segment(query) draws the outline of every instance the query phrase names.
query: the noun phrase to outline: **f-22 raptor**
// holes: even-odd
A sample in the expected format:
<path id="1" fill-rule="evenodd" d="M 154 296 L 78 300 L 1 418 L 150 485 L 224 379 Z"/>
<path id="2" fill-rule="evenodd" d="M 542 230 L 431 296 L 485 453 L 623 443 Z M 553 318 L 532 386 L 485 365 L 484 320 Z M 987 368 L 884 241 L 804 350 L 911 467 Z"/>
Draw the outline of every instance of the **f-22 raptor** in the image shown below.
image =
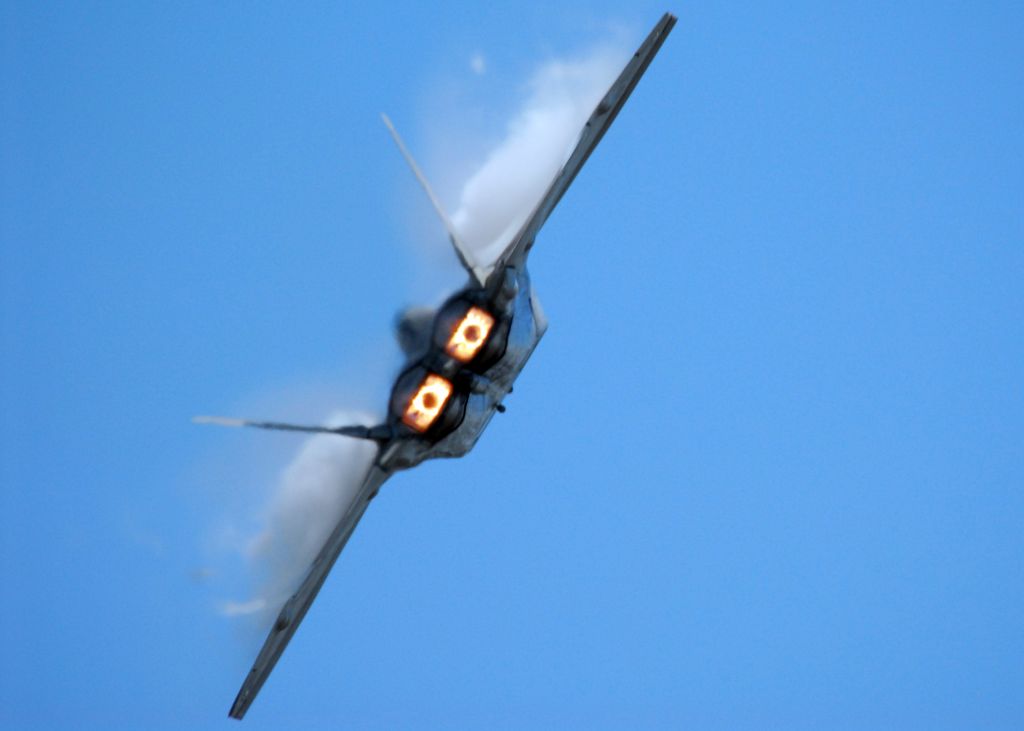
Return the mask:
<path id="1" fill-rule="evenodd" d="M 527 257 L 539 231 L 629 97 L 677 20 L 667 12 L 651 31 L 597 105 L 581 131 L 575 147 L 521 227 L 491 264 L 481 266 L 461 238 L 389 120 L 383 120 L 444 223 L 455 252 L 470 278 L 467 284 L 435 311 L 409 310 L 398 322 L 397 335 L 407 363 L 393 385 L 386 422 L 375 426 L 344 426 L 336 428 L 197 416 L 196 422 L 329 434 L 375 441 L 378 451 L 358 490 L 297 589 L 281 609 L 230 710 L 229 717 L 242 719 L 315 599 L 328 574 L 374 496 L 390 476 L 432 458 L 461 457 L 471 450 L 495 413 L 505 410 L 502 403 L 548 326 L 526 269 Z"/>

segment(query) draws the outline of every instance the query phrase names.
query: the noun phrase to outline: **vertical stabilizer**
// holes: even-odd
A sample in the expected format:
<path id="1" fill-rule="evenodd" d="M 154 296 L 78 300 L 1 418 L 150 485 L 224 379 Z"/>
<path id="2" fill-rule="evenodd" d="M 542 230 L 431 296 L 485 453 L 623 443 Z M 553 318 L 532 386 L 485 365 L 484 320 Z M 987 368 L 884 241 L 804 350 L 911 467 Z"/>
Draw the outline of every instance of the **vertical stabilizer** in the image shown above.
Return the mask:
<path id="1" fill-rule="evenodd" d="M 450 219 L 444 210 L 418 165 L 408 150 L 388 116 L 382 113 L 381 117 L 401 153 L 424 190 L 446 229 L 457 256 L 464 268 L 477 285 L 483 286 L 487 275 L 486 271 L 475 263 L 472 254 L 460 239 Z"/>

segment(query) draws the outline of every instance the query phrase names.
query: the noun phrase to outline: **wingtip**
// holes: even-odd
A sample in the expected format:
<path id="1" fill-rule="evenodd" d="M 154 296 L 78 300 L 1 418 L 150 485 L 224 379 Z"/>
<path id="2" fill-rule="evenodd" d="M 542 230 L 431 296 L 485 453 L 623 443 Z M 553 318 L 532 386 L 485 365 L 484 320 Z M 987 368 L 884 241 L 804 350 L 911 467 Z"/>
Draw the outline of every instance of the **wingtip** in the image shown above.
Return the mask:
<path id="1" fill-rule="evenodd" d="M 243 719 L 254 697 L 244 685 L 237 695 L 229 711 L 228 717 L 239 720 Z"/>
<path id="2" fill-rule="evenodd" d="M 241 427 L 246 425 L 246 421 L 241 419 L 206 415 L 193 416 L 191 422 L 198 424 L 208 424 L 231 427 Z"/>

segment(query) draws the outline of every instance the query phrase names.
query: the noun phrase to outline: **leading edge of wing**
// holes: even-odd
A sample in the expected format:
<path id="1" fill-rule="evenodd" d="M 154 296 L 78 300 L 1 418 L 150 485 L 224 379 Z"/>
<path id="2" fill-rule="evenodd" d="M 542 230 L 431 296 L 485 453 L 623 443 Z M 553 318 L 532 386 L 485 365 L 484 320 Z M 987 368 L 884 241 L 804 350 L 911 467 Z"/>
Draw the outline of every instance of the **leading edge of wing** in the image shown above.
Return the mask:
<path id="1" fill-rule="evenodd" d="M 241 720 L 276 664 L 317 595 L 327 576 L 373 497 L 391 474 L 374 463 L 365 477 L 359 491 L 319 553 L 302 584 L 282 608 L 264 644 L 242 686 L 229 712 L 230 717 Z"/>
<path id="2" fill-rule="evenodd" d="M 588 158 L 616 117 L 677 21 L 676 16 L 666 12 L 627 64 L 601 100 L 584 126 L 576 146 L 527 220 L 502 254 L 497 259 L 491 273 L 493 278 L 507 266 L 519 265 L 523 261 L 537 234 Z"/>

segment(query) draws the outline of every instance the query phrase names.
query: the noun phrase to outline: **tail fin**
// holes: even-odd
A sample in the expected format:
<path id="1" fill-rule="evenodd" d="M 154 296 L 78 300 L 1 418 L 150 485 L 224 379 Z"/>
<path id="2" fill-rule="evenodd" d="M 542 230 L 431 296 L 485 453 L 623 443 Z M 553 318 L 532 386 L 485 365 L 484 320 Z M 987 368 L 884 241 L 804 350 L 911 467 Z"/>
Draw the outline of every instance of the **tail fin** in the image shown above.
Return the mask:
<path id="1" fill-rule="evenodd" d="M 258 421 L 214 416 L 197 416 L 192 419 L 193 423 L 206 424 L 212 424 L 230 427 L 249 427 L 272 430 L 333 434 L 382 442 L 388 441 L 392 435 L 391 428 L 386 425 L 368 427 L 359 425 L 353 426 L 332 427 L 295 425 L 286 423 Z"/>
<path id="2" fill-rule="evenodd" d="M 444 225 L 460 262 L 473 280 L 481 286 L 485 283 L 487 274 L 484 268 L 479 266 L 474 262 L 471 252 L 460 239 L 450 219 L 447 215 L 422 172 L 408 150 L 388 116 L 382 113 L 381 117 L 400 151 L 420 184 L 426 193 L 431 203 Z"/>

